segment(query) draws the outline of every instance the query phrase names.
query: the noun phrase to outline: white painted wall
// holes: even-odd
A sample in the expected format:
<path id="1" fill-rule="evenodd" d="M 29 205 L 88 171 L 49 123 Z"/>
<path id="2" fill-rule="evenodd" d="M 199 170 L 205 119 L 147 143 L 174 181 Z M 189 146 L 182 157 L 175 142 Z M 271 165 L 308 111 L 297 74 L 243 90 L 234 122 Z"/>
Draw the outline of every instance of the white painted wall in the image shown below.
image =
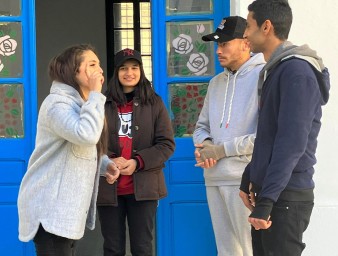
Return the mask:
<path id="1" fill-rule="evenodd" d="M 338 79 L 338 25 L 337 21 L 338 1 L 334 0 L 327 0 L 323 1 L 315 0 L 288 0 L 293 11 L 293 23 L 289 37 L 290 41 L 298 45 L 307 44 L 319 54 L 323 59 L 330 72 L 331 78 L 331 84 L 330 99 L 328 104 L 323 109 L 322 127 L 318 141 L 317 156 L 318 163 L 315 167 L 316 170 L 314 179 L 316 184 L 315 195 L 315 207 L 308 230 L 304 233 L 304 240 L 307 245 L 303 255 L 306 256 L 338 256 L 337 244 L 338 214 L 338 152 L 337 148 L 338 142 L 338 100 L 338 91 L 337 87 Z M 239 15 L 246 18 L 247 14 L 247 7 L 253 0 L 231 0 L 231 15 Z"/>

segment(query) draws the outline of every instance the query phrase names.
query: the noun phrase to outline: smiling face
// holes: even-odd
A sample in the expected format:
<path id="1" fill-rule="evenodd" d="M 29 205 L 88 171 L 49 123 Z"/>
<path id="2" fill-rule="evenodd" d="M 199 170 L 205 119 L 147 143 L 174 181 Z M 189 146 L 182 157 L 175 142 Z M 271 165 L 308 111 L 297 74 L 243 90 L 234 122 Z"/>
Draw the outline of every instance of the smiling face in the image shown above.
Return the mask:
<path id="1" fill-rule="evenodd" d="M 262 52 L 264 52 L 264 47 L 265 39 L 264 34 L 261 27 L 258 26 L 256 21 L 253 17 L 253 12 L 249 12 L 247 18 L 247 25 L 244 34 L 244 39 L 245 37 L 248 41 L 250 45 L 251 51 L 255 53 Z"/>
<path id="2" fill-rule="evenodd" d="M 123 88 L 124 93 L 128 93 L 134 91 L 135 87 L 139 84 L 141 74 L 140 65 L 138 61 L 130 59 L 126 61 L 119 67 L 118 72 L 118 77 L 119 81 Z"/>

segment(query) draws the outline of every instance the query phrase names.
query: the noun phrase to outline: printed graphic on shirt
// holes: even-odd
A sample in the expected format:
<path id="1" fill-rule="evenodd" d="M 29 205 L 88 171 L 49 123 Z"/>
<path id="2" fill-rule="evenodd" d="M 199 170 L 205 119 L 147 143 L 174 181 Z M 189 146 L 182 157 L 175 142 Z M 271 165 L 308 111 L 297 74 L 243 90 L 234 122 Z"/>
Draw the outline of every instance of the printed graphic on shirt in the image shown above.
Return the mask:
<path id="1" fill-rule="evenodd" d="M 132 120 L 132 112 L 127 112 L 129 113 L 119 113 L 119 119 L 120 117 L 121 125 L 119 131 L 119 137 L 125 137 L 132 138 L 131 130 Z"/>

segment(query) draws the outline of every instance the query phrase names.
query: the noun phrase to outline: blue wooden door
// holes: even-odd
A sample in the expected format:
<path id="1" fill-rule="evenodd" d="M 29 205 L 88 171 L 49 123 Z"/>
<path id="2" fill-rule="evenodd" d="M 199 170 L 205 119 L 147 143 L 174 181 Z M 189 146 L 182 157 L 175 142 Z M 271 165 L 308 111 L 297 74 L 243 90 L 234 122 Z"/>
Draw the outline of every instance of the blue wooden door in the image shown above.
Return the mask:
<path id="1" fill-rule="evenodd" d="M 215 56 L 215 46 L 213 42 L 206 43 L 201 40 L 202 36 L 213 32 L 223 17 L 229 15 L 229 0 L 157 0 L 151 2 L 152 14 L 152 47 L 153 69 L 153 84 L 156 90 L 162 97 L 166 103 L 170 113 L 175 134 L 176 150 L 174 154 L 166 164 L 165 173 L 168 190 L 168 197 L 160 201 L 157 218 L 156 243 L 158 256 L 183 256 L 192 255 L 196 256 L 217 255 L 217 253 L 209 211 L 207 203 L 202 169 L 194 167 L 195 162 L 194 155 L 194 148 L 191 136 L 200 111 L 202 107 L 209 80 L 216 74 L 222 71 Z"/>
<path id="2" fill-rule="evenodd" d="M 0 238 L 0 255 L 13 255 L 17 256 L 26 255 L 34 255 L 32 247 L 32 243 L 21 243 L 18 239 L 18 231 L 17 196 L 21 180 L 27 168 L 27 163 L 33 147 L 35 137 L 36 113 L 36 69 L 34 9 L 34 1 L 22 0 L 1 0 L 0 7 L 0 217 L 1 221 Z"/>

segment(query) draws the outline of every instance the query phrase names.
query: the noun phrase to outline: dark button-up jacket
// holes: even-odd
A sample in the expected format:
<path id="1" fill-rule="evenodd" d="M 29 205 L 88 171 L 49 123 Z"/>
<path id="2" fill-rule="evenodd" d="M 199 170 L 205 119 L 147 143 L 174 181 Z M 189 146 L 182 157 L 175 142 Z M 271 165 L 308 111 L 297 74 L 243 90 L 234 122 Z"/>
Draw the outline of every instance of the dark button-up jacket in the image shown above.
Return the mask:
<path id="1" fill-rule="evenodd" d="M 142 169 L 133 173 L 134 191 L 136 200 L 157 200 L 166 196 L 167 192 L 163 172 L 164 164 L 174 152 L 175 146 L 171 122 L 167 111 L 161 98 L 157 95 L 157 101 L 153 104 L 142 105 L 136 97 L 133 100 L 132 142 L 132 158 L 138 155 L 142 158 L 144 165 Z M 119 138 L 118 133 L 120 125 L 117 106 L 113 100 L 107 99 L 105 106 L 105 111 L 108 128 L 108 155 L 120 156 Z M 117 188 L 116 183 L 110 185 L 106 182 L 104 177 L 101 177 L 98 199 L 98 205 L 117 205 Z"/>

